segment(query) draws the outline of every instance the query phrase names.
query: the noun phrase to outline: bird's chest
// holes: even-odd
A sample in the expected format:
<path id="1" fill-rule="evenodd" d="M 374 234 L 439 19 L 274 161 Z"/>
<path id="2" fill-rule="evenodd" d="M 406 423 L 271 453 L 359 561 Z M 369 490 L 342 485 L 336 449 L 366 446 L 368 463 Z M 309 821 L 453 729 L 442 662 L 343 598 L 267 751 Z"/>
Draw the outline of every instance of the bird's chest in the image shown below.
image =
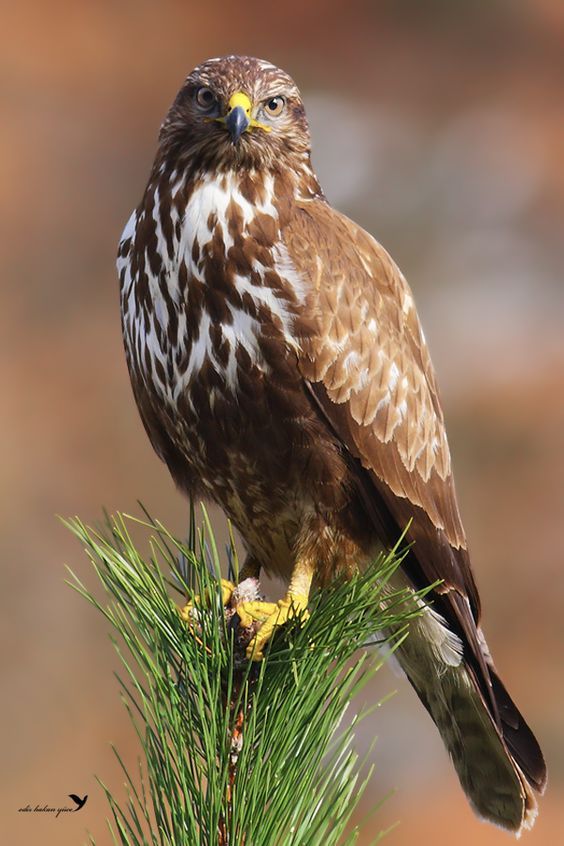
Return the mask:
<path id="1" fill-rule="evenodd" d="M 133 228 L 130 258 L 122 285 L 122 306 L 125 342 L 131 367 L 139 373 L 172 437 L 182 445 L 203 478 L 220 478 L 224 474 L 241 476 L 248 487 L 262 442 L 272 461 L 272 448 L 286 440 L 279 424 L 281 413 L 299 405 L 301 390 L 297 361 L 300 314 L 305 298 L 304 286 L 292 267 L 280 235 L 280 217 L 273 199 L 273 184 L 241 185 L 233 176 L 217 180 L 203 180 L 185 195 L 171 189 L 168 207 L 157 195 L 138 215 Z M 256 457 L 251 463 L 233 458 L 251 453 Z"/>

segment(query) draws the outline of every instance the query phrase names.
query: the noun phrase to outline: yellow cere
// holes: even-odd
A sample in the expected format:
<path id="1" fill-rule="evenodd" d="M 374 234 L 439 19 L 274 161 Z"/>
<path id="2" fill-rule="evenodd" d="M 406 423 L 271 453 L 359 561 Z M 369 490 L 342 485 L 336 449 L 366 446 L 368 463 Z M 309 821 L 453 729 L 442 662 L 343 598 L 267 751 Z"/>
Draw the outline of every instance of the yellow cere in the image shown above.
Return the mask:
<path id="1" fill-rule="evenodd" d="M 230 111 L 238 106 L 240 106 L 245 111 L 246 115 L 250 117 L 251 109 L 251 102 L 249 98 L 245 93 L 241 92 L 235 92 L 231 97 L 228 104 Z"/>

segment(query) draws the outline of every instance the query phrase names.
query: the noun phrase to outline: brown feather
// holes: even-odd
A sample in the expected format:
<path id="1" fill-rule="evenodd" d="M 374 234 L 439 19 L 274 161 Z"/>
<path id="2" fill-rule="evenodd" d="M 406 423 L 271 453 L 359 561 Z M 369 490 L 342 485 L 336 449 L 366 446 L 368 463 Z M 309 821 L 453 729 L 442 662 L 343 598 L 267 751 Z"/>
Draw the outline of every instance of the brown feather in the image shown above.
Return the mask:
<path id="1" fill-rule="evenodd" d="M 538 743 L 503 687 L 495 671 L 479 629 L 480 601 L 471 568 L 455 492 L 445 428 L 434 371 L 409 289 L 401 273 L 383 248 L 360 228 L 321 201 L 299 204 L 283 235 L 297 271 L 307 278 L 316 277 L 315 296 L 309 306 L 319 322 L 319 333 L 308 339 L 299 363 L 310 399 L 352 457 L 355 477 L 366 510 L 381 540 L 390 547 L 409 523 L 407 539 L 414 543 L 402 566 L 415 588 L 423 588 L 441 580 L 434 592 L 433 606 L 462 641 L 469 678 L 473 679 L 502 744 L 537 790 L 545 788 L 546 770 Z M 362 327 L 349 323 L 349 331 L 342 331 L 351 309 L 363 315 Z M 463 782 L 470 791 L 464 755 L 456 764 Z M 316 243 L 315 254 L 302 248 L 306 242 Z M 423 701 L 429 697 L 411 678 Z M 370 346 L 366 336 L 366 328 L 373 329 Z M 438 724 L 444 719 L 429 707 Z M 347 358 L 355 363 L 347 372 Z M 369 355 L 369 346 L 378 353 Z"/>
<path id="2" fill-rule="evenodd" d="M 396 577 L 411 591 L 440 581 L 396 655 L 439 729 L 470 800 L 481 815 L 515 831 L 533 823 L 536 805 L 530 786 L 542 792 L 547 776 L 539 746 L 499 680 L 479 626 L 480 607 L 455 494 L 449 451 L 436 380 L 409 287 L 388 254 L 363 230 L 328 206 L 311 166 L 307 122 L 299 91 L 289 76 L 269 63 L 248 57 L 232 56 L 205 62 L 189 75 L 162 125 L 157 154 L 143 199 L 126 226 L 118 254 L 124 343 L 135 399 L 152 445 L 184 493 L 212 498 L 232 518 L 255 565 L 288 580 L 300 560 L 316 561 L 316 579 L 321 584 L 370 564 L 377 548 L 393 546 L 408 523 L 412 545 Z M 224 121 L 232 94 L 244 91 L 261 123 L 268 98 L 283 96 L 286 109 L 268 128 L 243 133 L 235 144 Z M 212 112 L 199 109 L 196 95 L 203 84 L 215 97 Z"/>

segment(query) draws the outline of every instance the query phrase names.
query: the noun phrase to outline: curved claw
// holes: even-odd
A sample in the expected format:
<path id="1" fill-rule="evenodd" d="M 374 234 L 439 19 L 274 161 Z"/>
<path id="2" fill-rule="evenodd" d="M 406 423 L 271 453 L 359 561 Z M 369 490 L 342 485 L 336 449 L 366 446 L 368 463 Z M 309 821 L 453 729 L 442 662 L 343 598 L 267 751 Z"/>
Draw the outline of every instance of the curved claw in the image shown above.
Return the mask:
<path id="1" fill-rule="evenodd" d="M 221 579 L 222 597 L 222 605 L 227 606 L 231 599 L 232 595 L 236 588 L 234 583 L 226 579 Z"/>
<path id="2" fill-rule="evenodd" d="M 259 661 L 264 658 L 264 648 L 276 630 L 290 619 L 298 617 L 305 621 L 309 616 L 307 609 L 308 597 L 303 594 L 290 594 L 276 603 L 254 602 L 244 603 L 238 607 L 237 612 L 240 618 L 242 626 L 246 627 L 255 622 L 262 622 L 261 627 L 249 644 L 246 651 L 247 656 L 250 660 Z"/>

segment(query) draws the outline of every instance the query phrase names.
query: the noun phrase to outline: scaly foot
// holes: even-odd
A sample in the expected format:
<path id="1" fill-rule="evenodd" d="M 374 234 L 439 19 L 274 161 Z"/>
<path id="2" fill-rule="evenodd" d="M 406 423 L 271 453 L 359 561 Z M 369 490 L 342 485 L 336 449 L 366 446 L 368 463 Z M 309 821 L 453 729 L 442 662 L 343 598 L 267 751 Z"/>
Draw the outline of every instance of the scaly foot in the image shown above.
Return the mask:
<path id="1" fill-rule="evenodd" d="M 276 603 L 257 601 L 244 602 L 237 607 L 237 613 L 242 627 L 247 628 L 258 622 L 263 624 L 247 648 L 247 657 L 258 662 L 264 658 L 264 648 L 272 636 L 275 630 L 292 618 L 299 617 L 303 620 L 307 619 L 309 615 L 307 611 L 308 595 L 292 593 Z"/>

